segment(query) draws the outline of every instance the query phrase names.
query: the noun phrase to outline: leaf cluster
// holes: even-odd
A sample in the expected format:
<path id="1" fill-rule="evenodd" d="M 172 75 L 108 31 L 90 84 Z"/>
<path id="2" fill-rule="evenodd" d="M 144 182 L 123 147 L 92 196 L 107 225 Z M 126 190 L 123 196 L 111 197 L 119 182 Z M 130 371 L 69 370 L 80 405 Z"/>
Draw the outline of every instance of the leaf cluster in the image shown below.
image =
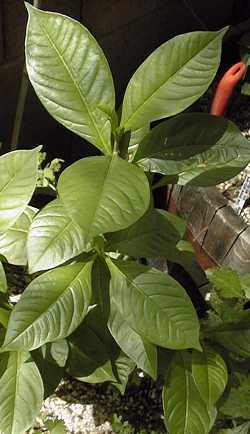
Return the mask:
<path id="1" fill-rule="evenodd" d="M 84 382 L 94 383 L 109 381 L 124 394 L 130 373 L 137 367 L 152 377 L 163 381 L 163 403 L 166 426 L 170 434 L 207 434 L 213 426 L 216 416 L 216 405 L 228 383 L 228 369 L 222 355 L 211 345 L 209 320 L 201 330 L 199 319 L 190 298 L 183 287 L 169 275 L 151 267 L 140 264 L 140 257 L 164 257 L 187 267 L 195 259 L 189 244 L 183 240 L 186 229 L 185 221 L 153 206 L 154 172 L 165 176 L 162 182 L 211 186 L 237 174 L 250 162 L 250 152 L 248 142 L 234 124 L 224 119 L 198 113 L 181 113 L 204 93 L 215 76 L 220 60 L 222 39 L 226 29 L 215 32 L 195 32 L 175 37 L 155 50 L 136 71 L 128 84 L 119 115 L 116 110 L 113 78 L 103 51 L 87 29 L 69 17 L 39 10 L 27 4 L 29 16 L 26 38 L 26 65 L 31 84 L 45 108 L 61 124 L 98 148 L 103 155 L 83 158 L 66 168 L 59 177 L 56 198 L 39 211 L 28 206 L 37 183 L 40 147 L 30 151 L 15 151 L 0 157 L 0 254 L 10 263 L 27 267 L 32 279 L 15 306 L 10 302 L 4 270 L 0 269 L 0 290 L 2 294 L 0 310 L 1 337 L 0 370 L 0 430 L 5 434 L 21 434 L 32 425 L 44 398 L 53 392 L 65 374 Z M 212 341 L 243 357 L 249 357 L 248 316 L 243 313 L 239 321 L 224 322 L 212 305 L 219 326 L 211 331 Z M 151 122 L 166 119 L 151 130 Z M 225 289 L 218 295 L 225 297 Z"/>

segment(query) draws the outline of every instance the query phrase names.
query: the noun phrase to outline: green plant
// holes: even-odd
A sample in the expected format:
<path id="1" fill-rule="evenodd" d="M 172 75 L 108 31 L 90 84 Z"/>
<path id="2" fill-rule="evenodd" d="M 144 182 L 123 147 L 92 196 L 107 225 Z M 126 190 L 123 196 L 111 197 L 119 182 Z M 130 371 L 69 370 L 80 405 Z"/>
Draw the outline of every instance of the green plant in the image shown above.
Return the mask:
<path id="1" fill-rule="evenodd" d="M 27 250 L 22 247 L 23 257 L 19 264 L 28 267 L 33 279 L 15 306 L 9 302 L 5 274 L 1 268 L 1 307 L 0 430 L 5 434 L 21 434 L 32 424 L 40 408 L 43 397 L 52 393 L 65 372 L 81 381 L 93 383 L 109 381 L 124 394 L 129 375 L 136 365 L 154 379 L 161 375 L 164 380 L 163 401 L 166 424 L 169 434 L 206 434 L 212 427 L 216 417 L 216 403 L 223 393 L 227 383 L 227 367 L 217 347 L 232 342 L 231 334 L 239 334 L 238 327 L 245 327 L 244 350 L 237 346 L 238 336 L 231 351 L 249 358 L 249 332 L 247 312 L 238 313 L 235 329 L 227 321 L 223 335 L 224 321 L 215 310 L 215 323 L 199 319 L 188 295 L 181 285 L 165 273 L 138 263 L 138 258 L 163 256 L 188 268 L 194 259 L 188 243 L 183 241 L 186 227 L 184 222 L 166 211 L 153 208 L 152 192 L 159 184 L 154 184 L 153 172 L 164 175 L 163 182 L 198 185 L 213 185 L 237 174 L 250 160 L 249 144 L 234 124 L 225 119 L 199 113 L 178 114 L 187 108 L 205 92 L 215 76 L 220 60 L 222 38 L 226 30 L 215 32 L 196 32 L 178 36 L 159 47 L 139 68 L 129 82 L 119 114 L 115 111 L 115 94 L 112 76 L 106 58 L 93 36 L 79 23 L 63 15 L 40 11 L 27 4 L 29 17 L 26 40 L 26 63 L 30 80 L 39 98 L 51 115 L 66 127 L 97 147 L 104 155 L 84 158 L 66 168 L 59 178 L 57 187 L 58 197 L 36 214 L 28 205 L 36 186 L 40 147 L 30 151 L 15 151 L 0 157 L 0 231 L 7 240 L 16 232 L 22 232 Z M 2 250 L 0 241 L 0 253 L 13 264 L 13 251 Z M 150 130 L 151 122 L 170 117 Z M 23 223 L 23 215 L 28 212 L 30 217 L 28 225 Z"/>

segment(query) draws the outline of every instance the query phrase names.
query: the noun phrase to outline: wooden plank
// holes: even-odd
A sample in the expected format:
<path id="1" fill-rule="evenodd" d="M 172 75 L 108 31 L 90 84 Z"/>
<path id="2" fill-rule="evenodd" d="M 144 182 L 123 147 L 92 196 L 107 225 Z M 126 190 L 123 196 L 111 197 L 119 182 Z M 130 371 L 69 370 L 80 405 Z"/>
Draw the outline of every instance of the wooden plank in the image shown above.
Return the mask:
<path id="1" fill-rule="evenodd" d="M 193 236 L 193 240 L 199 244 L 202 245 L 204 239 L 208 230 L 208 228 L 214 216 L 219 209 L 227 205 L 227 200 L 214 188 L 205 188 L 186 186 L 182 190 L 178 202 L 178 208 L 180 216 L 184 218 L 187 221 L 188 227 Z"/>
<path id="2" fill-rule="evenodd" d="M 224 259 L 232 247 L 239 235 L 246 229 L 247 225 L 234 211 L 230 206 L 226 206 L 226 207 L 219 209 L 216 213 L 209 227 L 203 242 L 202 247 L 218 264 L 222 264 Z"/>
<path id="3" fill-rule="evenodd" d="M 246 227 L 248 228 L 240 234 L 233 245 L 229 252 L 225 258 L 222 262 L 222 266 L 228 266 L 234 269 L 241 274 L 250 273 L 250 227 Z"/>

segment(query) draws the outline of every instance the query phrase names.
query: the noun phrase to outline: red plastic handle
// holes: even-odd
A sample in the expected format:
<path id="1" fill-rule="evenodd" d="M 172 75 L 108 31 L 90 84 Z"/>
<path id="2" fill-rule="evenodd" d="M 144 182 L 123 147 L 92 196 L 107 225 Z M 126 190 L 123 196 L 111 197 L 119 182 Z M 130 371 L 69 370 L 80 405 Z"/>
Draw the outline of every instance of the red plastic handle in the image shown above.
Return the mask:
<path id="1" fill-rule="evenodd" d="M 210 113 L 217 116 L 221 116 L 225 113 L 228 103 L 233 91 L 237 84 L 245 74 L 247 69 L 246 65 L 242 62 L 238 62 L 229 69 L 224 75 L 220 81 L 216 89 L 211 106 Z"/>

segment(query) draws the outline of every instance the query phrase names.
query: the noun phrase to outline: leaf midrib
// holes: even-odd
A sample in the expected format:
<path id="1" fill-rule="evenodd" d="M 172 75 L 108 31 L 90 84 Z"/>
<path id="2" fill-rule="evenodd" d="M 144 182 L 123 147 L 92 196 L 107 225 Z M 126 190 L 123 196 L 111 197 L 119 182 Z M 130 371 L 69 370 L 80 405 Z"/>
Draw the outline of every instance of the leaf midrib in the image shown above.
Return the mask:
<path id="1" fill-rule="evenodd" d="M 157 89 L 153 91 L 143 103 L 131 114 L 123 125 L 126 130 L 126 125 L 131 124 L 131 119 L 138 115 L 138 114 L 143 108 L 155 95 L 161 89 L 166 85 L 166 80 L 164 83 L 160 85 Z M 206 48 L 210 45 L 210 43 L 214 42 L 220 34 L 210 41 L 204 46 L 203 46 L 202 50 L 196 52 L 194 56 L 186 61 L 183 65 L 168 78 L 167 81 L 168 82 L 174 79 L 175 75 L 179 73 L 185 68 L 188 63 L 192 61 L 194 57 L 195 57 Z M 138 129 L 140 128 L 139 126 Z"/>
<path id="2" fill-rule="evenodd" d="M 39 315 L 28 327 L 23 330 L 13 339 L 6 344 L 7 347 L 13 343 L 17 340 L 32 327 L 34 327 L 34 324 L 41 319 L 41 317 L 45 315 L 58 301 L 59 297 L 60 299 L 69 288 L 70 290 L 73 283 L 78 277 L 82 272 L 85 267 L 90 263 L 88 262 L 81 267 L 80 271 L 78 271 L 74 277 L 71 281 L 71 282 L 67 284 L 67 285 L 53 303 L 49 305 L 47 309 L 41 313 Z M 5 344 L 3 344 L 2 348 L 6 347 L 5 346 Z"/>
<path id="3" fill-rule="evenodd" d="M 78 93 L 85 109 L 87 112 L 95 131 L 103 147 L 108 152 L 108 148 L 103 140 L 103 138 L 100 133 L 99 130 L 96 125 L 91 111 L 88 106 L 86 99 L 81 90 L 78 83 L 74 77 L 73 73 L 64 60 L 64 59 L 61 53 L 57 47 L 53 42 L 45 26 L 42 25 L 41 20 L 38 19 L 38 22 L 43 33 L 48 39 L 52 47 L 57 54 L 62 63 L 75 86 Z"/>

